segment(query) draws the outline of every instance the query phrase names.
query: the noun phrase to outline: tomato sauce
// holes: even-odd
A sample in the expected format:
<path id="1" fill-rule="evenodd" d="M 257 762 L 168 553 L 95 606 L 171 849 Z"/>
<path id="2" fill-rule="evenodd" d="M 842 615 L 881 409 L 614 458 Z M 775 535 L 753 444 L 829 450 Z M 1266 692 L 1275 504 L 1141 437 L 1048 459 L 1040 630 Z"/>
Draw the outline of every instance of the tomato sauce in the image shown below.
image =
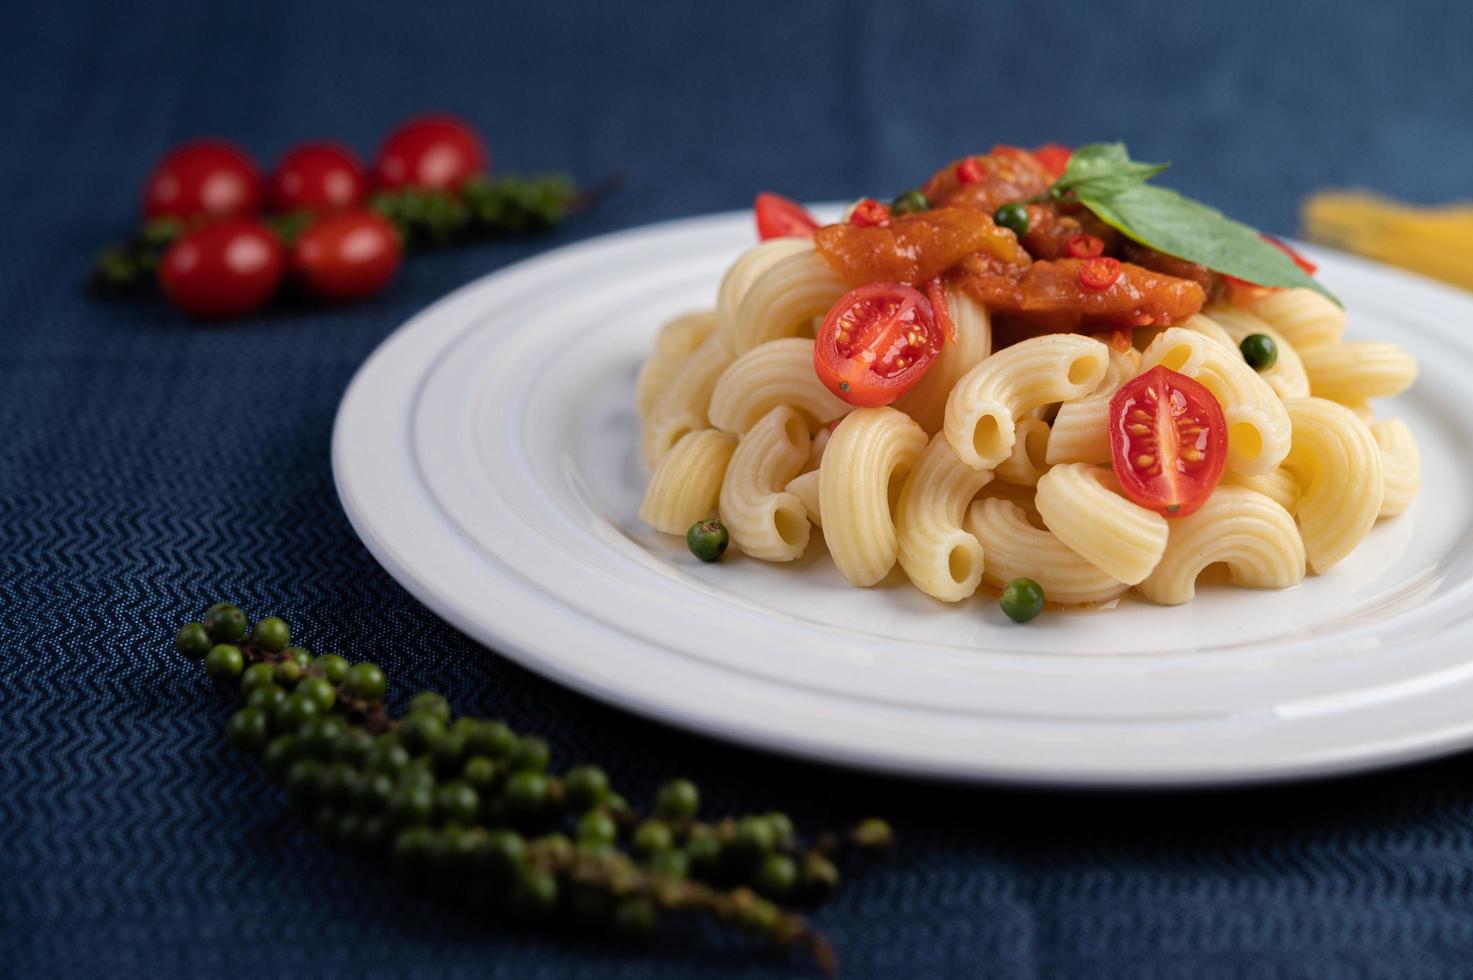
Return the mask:
<path id="1" fill-rule="evenodd" d="M 1057 331 L 1094 330 L 1128 326 L 1164 325 L 1180 322 L 1202 309 L 1207 294 L 1198 283 L 1163 274 L 1129 263 L 1121 263 L 1121 275 L 1107 288 L 1095 291 L 1082 286 L 1079 273 L 1087 260 L 1063 259 L 1035 261 L 1018 277 L 994 272 L 988 265 L 965 261 L 950 280 L 991 311 L 1017 317 L 1038 328 Z"/>
<path id="2" fill-rule="evenodd" d="M 1032 259 L 1010 231 L 997 227 L 988 215 L 968 209 L 947 207 L 896 217 L 883 226 L 842 223 L 822 227 L 814 234 L 818 252 L 846 283 L 855 286 L 875 282 L 894 282 L 919 286 L 951 269 L 968 256 L 982 254 L 996 259 L 1008 267 L 1026 267 Z"/>

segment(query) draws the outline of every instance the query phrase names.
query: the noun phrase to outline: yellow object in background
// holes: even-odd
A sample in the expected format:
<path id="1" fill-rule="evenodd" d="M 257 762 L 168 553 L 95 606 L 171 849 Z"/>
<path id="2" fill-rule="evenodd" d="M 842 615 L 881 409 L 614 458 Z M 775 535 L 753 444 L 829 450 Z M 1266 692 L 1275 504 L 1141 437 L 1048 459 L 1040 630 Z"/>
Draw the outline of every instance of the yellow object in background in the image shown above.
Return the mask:
<path id="1" fill-rule="evenodd" d="M 1365 192 L 1334 191 L 1317 193 L 1306 201 L 1302 214 L 1303 230 L 1309 240 L 1340 248 L 1473 290 L 1473 202 L 1439 207 L 1417 207 Z"/>

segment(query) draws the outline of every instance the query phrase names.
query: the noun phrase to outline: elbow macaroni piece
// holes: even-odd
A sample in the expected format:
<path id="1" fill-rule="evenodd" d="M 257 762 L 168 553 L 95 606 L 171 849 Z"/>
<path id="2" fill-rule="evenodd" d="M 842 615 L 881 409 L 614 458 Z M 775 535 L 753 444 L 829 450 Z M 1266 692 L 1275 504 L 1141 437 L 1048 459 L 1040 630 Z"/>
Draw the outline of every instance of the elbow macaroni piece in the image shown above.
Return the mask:
<path id="1" fill-rule="evenodd" d="M 956 334 L 955 342 L 947 341 L 935 361 L 913 388 L 895 402 L 895 407 L 914 418 L 929 435 L 939 432 L 944 424 L 947 400 L 957 381 L 991 353 L 992 336 L 990 318 L 987 309 L 962 292 L 947 290 L 947 306 Z"/>
<path id="2" fill-rule="evenodd" d="M 748 249 L 729 267 L 718 288 L 715 316 L 715 330 L 727 339 L 728 346 L 735 347 L 734 326 L 741 301 L 759 276 L 779 261 L 796 255 L 813 252 L 814 246 L 811 238 L 783 237 L 762 242 Z"/>
<path id="3" fill-rule="evenodd" d="M 727 338 L 735 353 L 742 354 L 768 341 L 801 335 L 810 329 L 814 319 L 827 313 L 830 307 L 849 290 L 809 242 L 806 250 L 784 256 L 765 268 L 754 280 L 741 298 Z"/>
<path id="4" fill-rule="evenodd" d="M 719 511 L 734 544 L 746 555 L 768 561 L 790 561 L 802 556 L 810 535 L 809 517 L 799 497 L 784 490 L 787 484 L 798 475 L 809 455 L 810 438 L 805 420 L 796 410 L 786 405 L 772 409 L 742 438 L 730 460 L 719 495 Z"/>
<path id="5" fill-rule="evenodd" d="M 1169 538 L 1159 565 L 1137 588 L 1146 599 L 1161 605 L 1178 605 L 1194 598 L 1197 578 L 1208 565 L 1226 563 L 1234 585 L 1259 588 L 1285 588 L 1300 582 L 1305 575 L 1306 550 L 1292 516 L 1271 499 L 1248 489 L 1234 486 L 1220 486 L 1196 513 L 1169 521 Z"/>
<path id="6" fill-rule="evenodd" d="M 667 322 L 658 333 L 653 354 L 643 363 L 636 380 L 635 393 L 636 410 L 641 418 L 648 417 L 660 395 L 677 373 L 681 364 L 706 338 L 714 328 L 715 314 L 709 311 L 683 314 Z"/>
<path id="7" fill-rule="evenodd" d="M 1311 348 L 1340 342 L 1345 329 L 1346 319 L 1344 310 L 1322 295 L 1308 288 L 1291 288 L 1271 291 L 1248 305 L 1248 311 L 1260 318 L 1285 338 L 1301 355 Z"/>
<path id="8" fill-rule="evenodd" d="M 1284 463 L 1302 489 L 1296 512 L 1310 568 L 1320 575 L 1347 556 L 1370 530 L 1380 512 L 1384 495 L 1384 471 L 1381 452 L 1369 428 L 1350 409 L 1331 401 L 1313 397 L 1286 401 L 1293 428 L 1293 449 Z"/>
<path id="9" fill-rule="evenodd" d="M 1024 508 L 1008 500 L 997 497 L 985 497 L 971 504 L 963 526 L 981 542 L 985 558 L 983 576 L 990 584 L 1001 587 L 1018 577 L 1032 578 L 1041 586 L 1046 600 L 1066 604 L 1100 602 L 1117 596 L 1126 590 L 1127 585 L 1112 578 L 1063 544 L 1052 532 L 1034 527 L 1028 520 Z"/>
<path id="10" fill-rule="evenodd" d="M 735 359 L 718 378 L 711 395 L 708 413 L 711 426 L 736 434 L 745 433 L 777 406 L 788 405 L 804 413 L 813 427 L 845 414 L 851 407 L 832 393 L 818 378 L 814 365 L 814 341 L 801 338 L 787 338 L 761 344 Z"/>
<path id="11" fill-rule="evenodd" d="M 893 513 L 900 491 L 925 449 L 927 441 L 923 430 L 905 414 L 889 407 L 856 409 L 843 419 L 828 442 L 820 467 L 820 506 L 826 543 L 839 571 L 852 584 L 863 587 L 873 585 L 885 577 L 898 559 L 898 542 Z"/>
<path id="12" fill-rule="evenodd" d="M 1025 340 L 985 358 L 962 377 L 949 395 L 943 431 L 960 461 L 974 468 L 988 470 L 1007 458 L 1014 448 L 1016 420 L 1030 410 L 1046 404 L 1077 399 L 1097 389 L 1107 373 L 1109 348 L 1098 341 L 1076 334 L 1048 334 Z"/>
<path id="13" fill-rule="evenodd" d="M 1141 354 L 1132 348 L 1122 351 L 1111 348 L 1106 377 L 1095 391 L 1080 398 L 1065 402 L 1060 406 L 1051 426 L 1045 460 L 1049 464 L 1076 462 L 1104 464 L 1111 462 L 1111 453 L 1108 422 L 1109 404 L 1116 391 L 1139 372 Z"/>
<path id="14" fill-rule="evenodd" d="M 809 521 L 815 526 L 822 527 L 820 500 L 820 475 L 818 469 L 812 469 L 795 477 L 786 485 L 785 490 L 797 497 L 805 509 Z"/>
<path id="15" fill-rule="evenodd" d="M 1242 358 L 1238 352 L 1207 339 L 1201 334 L 1173 327 L 1160 334 L 1143 353 L 1141 368 L 1143 372 L 1160 365 L 1196 379 L 1216 397 L 1222 409 L 1228 430 L 1228 468 L 1248 476 L 1272 472 L 1288 455 L 1292 433 L 1288 414 L 1277 394 Z"/>
<path id="16" fill-rule="evenodd" d="M 899 562 L 913 584 L 920 590 L 942 601 L 957 602 L 973 594 L 982 579 L 985 552 L 975 536 L 961 528 L 967 507 L 980 489 L 993 479 L 991 472 L 972 469 L 957 460 L 943 434 L 935 434 L 902 490 L 896 513 Z"/>
<path id="17" fill-rule="evenodd" d="M 1216 319 L 1197 313 L 1178 325 L 1183 329 L 1198 333 L 1232 350 L 1237 351 L 1237 344 L 1232 337 Z"/>
<path id="18" fill-rule="evenodd" d="M 1037 486 L 1041 477 L 1050 469 L 1045 457 L 1050 435 L 1050 427 L 1047 422 L 1031 417 L 1025 417 L 1017 421 L 1015 428 L 1015 440 L 1010 457 L 998 463 L 993 472 L 997 478 L 1005 482 L 1021 486 Z"/>
<path id="19" fill-rule="evenodd" d="M 688 358 L 681 362 L 673 378 L 655 402 L 643 428 L 642 447 L 647 463 L 654 466 L 665 452 L 687 433 L 707 427 L 707 411 L 711 394 L 720 376 L 733 357 L 719 333 L 712 332 Z"/>
<path id="20" fill-rule="evenodd" d="M 1234 351 L 1238 351 L 1242 340 L 1251 334 L 1261 334 L 1269 337 L 1276 343 L 1277 357 L 1273 366 L 1259 371 L 1260 375 L 1281 398 L 1306 397 L 1310 394 L 1310 384 L 1302 359 L 1289 340 L 1254 314 L 1231 307 L 1213 307 L 1206 312 L 1231 339 Z"/>
<path id="21" fill-rule="evenodd" d="M 706 518 L 716 509 L 729 462 L 737 445 L 736 439 L 713 428 L 687 433 L 661 459 L 650 479 L 638 515 L 646 524 L 663 533 L 684 535 L 691 525 Z"/>
<path id="22" fill-rule="evenodd" d="M 1406 350 L 1393 343 L 1365 341 L 1346 341 L 1342 343 L 1311 348 L 1302 353 L 1312 395 L 1349 405 L 1356 405 L 1372 398 L 1393 396 L 1409 388 L 1417 376 L 1417 362 Z"/>
<path id="23" fill-rule="evenodd" d="M 1246 488 L 1262 494 L 1272 499 L 1292 515 L 1296 513 L 1301 490 L 1293 476 L 1285 467 L 1281 466 L 1270 473 L 1250 476 L 1227 471 L 1223 473 L 1222 484 Z"/>
<path id="24" fill-rule="evenodd" d="M 1420 488 L 1421 480 L 1420 454 L 1412 432 L 1400 419 L 1390 419 L 1371 424 L 1370 429 L 1383 458 L 1384 494 L 1378 517 L 1388 517 L 1402 513 L 1414 500 Z"/>
<path id="25" fill-rule="evenodd" d="M 1114 491 L 1114 474 L 1104 468 L 1082 463 L 1056 465 L 1037 484 L 1036 506 L 1046 526 L 1063 545 L 1115 580 L 1134 586 L 1146 578 L 1158 564 L 1167 545 L 1168 523 L 1164 516 L 1139 506 Z"/>

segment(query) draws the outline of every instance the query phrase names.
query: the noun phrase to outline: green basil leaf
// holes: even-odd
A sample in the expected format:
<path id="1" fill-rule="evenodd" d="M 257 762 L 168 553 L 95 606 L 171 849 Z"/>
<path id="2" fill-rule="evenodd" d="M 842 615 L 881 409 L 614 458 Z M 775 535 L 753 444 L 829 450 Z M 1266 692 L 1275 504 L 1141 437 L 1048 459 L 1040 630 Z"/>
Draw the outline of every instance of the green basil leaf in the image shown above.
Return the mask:
<path id="1" fill-rule="evenodd" d="M 1080 201 L 1102 220 L 1135 241 L 1181 259 L 1198 263 L 1214 271 L 1268 287 L 1302 287 L 1314 289 L 1340 306 L 1340 301 L 1300 268 L 1293 259 L 1265 239 L 1255 229 L 1228 218 L 1216 210 L 1165 188 L 1139 183 L 1123 190 L 1103 193 L 1088 189 L 1076 191 Z"/>
<path id="2" fill-rule="evenodd" d="M 1062 193 L 1071 190 L 1082 196 L 1086 194 L 1096 196 L 1117 194 L 1143 183 L 1167 168 L 1170 164 L 1150 164 L 1131 160 L 1124 143 L 1088 144 L 1075 149 L 1064 173 L 1054 185 L 1054 193 Z"/>

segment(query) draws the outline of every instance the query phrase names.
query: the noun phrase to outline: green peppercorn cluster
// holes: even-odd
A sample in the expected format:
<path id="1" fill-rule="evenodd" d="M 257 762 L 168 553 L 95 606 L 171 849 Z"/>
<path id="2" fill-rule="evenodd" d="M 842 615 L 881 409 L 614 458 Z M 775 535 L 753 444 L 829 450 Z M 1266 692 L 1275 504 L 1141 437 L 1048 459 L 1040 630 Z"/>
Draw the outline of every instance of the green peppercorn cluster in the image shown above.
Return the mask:
<path id="1" fill-rule="evenodd" d="M 506 175 L 468 179 L 456 192 L 410 188 L 377 192 L 368 204 L 396 225 L 407 248 L 443 245 L 457 240 L 531 234 L 560 224 L 568 215 L 587 209 L 618 186 L 616 180 L 582 190 L 565 174 Z M 130 240 L 103 248 L 94 262 L 90 284 L 101 291 L 122 293 L 145 289 L 152 284 L 163 254 L 189 227 L 177 218 L 166 216 L 146 222 Z M 311 212 L 300 211 L 268 216 L 266 222 L 288 247 L 313 221 Z"/>
<path id="2" fill-rule="evenodd" d="M 655 937 L 664 918 L 677 912 L 704 915 L 766 938 L 779 949 L 805 948 L 826 971 L 834 966 L 833 951 L 803 916 L 784 906 L 819 902 L 832 893 L 841 880 L 835 858 L 848 851 L 880 851 L 892 843 L 889 825 L 874 819 L 805 844 L 783 812 L 701 820 L 699 788 L 681 778 L 661 785 L 647 814 L 639 813 L 596 765 L 580 764 L 554 775 L 548 743 L 496 720 L 454 716 L 446 699 L 432 691 L 416 694 L 398 719 L 384 708 L 387 680 L 378 665 L 293 646 L 291 630 L 280 618 L 266 617 L 249 628 L 241 608 L 223 602 L 177 632 L 176 649 L 223 683 L 237 685 L 246 702 L 227 722 L 229 742 L 257 758 L 305 819 L 334 846 L 357 853 L 386 856 L 405 879 L 421 889 L 531 920 L 553 918 L 616 937 L 642 941 Z"/>

